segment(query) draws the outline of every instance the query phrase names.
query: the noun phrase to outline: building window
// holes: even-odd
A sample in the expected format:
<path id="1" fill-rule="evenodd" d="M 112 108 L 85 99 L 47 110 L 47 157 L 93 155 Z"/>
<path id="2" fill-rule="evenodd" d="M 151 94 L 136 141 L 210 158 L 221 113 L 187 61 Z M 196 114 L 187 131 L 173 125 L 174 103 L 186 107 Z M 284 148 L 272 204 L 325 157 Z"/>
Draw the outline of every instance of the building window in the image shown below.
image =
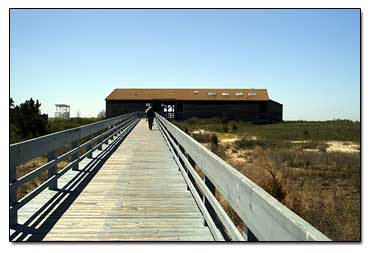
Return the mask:
<path id="1" fill-rule="evenodd" d="M 256 96 L 256 93 L 254 92 L 250 93 L 248 93 L 248 96 Z"/>
<path id="2" fill-rule="evenodd" d="M 223 91 L 222 96 L 229 96 L 231 94 L 228 92 L 224 92 Z"/>
<path id="3" fill-rule="evenodd" d="M 237 91 L 236 96 L 243 96 L 245 94 L 242 92 L 238 92 Z"/>
<path id="4" fill-rule="evenodd" d="M 216 96 L 216 92 L 214 91 L 212 91 L 207 94 L 210 96 Z"/>

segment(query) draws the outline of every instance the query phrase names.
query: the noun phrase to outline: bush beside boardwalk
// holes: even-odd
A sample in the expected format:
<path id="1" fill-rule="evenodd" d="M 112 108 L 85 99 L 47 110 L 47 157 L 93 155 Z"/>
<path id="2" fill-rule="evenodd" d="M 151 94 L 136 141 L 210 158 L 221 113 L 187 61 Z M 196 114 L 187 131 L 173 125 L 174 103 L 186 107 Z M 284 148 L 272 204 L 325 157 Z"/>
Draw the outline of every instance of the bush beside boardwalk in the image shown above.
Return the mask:
<path id="1" fill-rule="evenodd" d="M 40 109 L 41 104 L 38 100 L 34 101 L 32 98 L 19 105 L 15 105 L 13 99 L 10 97 L 10 142 L 11 144 L 23 141 L 45 135 L 93 123 L 103 119 L 102 117 L 94 118 L 71 118 L 67 119 L 57 118 L 48 119 L 46 115 L 42 115 Z M 17 179 L 22 176 L 47 163 L 47 155 L 45 154 L 17 167 Z M 28 182 L 17 190 L 17 199 L 21 198 L 34 189 L 46 180 L 47 180 L 47 171 L 36 178 Z M 65 159 L 57 164 L 57 170 L 61 169 L 68 164 L 69 160 Z M 62 148 L 68 150 L 70 150 L 69 146 Z M 63 153 L 62 150 L 57 150 L 57 153 Z M 101 111 L 99 115 L 103 115 Z"/>
<path id="2" fill-rule="evenodd" d="M 201 119 L 193 118 L 182 122 L 172 121 L 198 141 L 206 146 L 277 199 L 306 220 L 333 240 L 340 241 L 360 240 L 360 122 L 354 122 L 346 120 L 318 121 L 292 121 L 267 125 L 257 125 L 246 122 L 227 121 L 216 118 L 208 119 Z M 217 197 L 239 228 L 243 229 L 239 218 L 218 193 Z M 217 135 L 218 143 L 216 147 L 216 140 L 210 137 Z"/>

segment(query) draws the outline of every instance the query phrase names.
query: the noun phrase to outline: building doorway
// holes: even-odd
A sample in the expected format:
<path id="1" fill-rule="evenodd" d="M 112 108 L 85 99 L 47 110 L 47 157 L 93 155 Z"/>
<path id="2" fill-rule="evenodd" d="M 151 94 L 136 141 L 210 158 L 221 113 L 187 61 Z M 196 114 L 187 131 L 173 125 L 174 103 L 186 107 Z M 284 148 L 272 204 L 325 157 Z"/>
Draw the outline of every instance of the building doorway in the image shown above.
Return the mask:
<path id="1" fill-rule="evenodd" d="M 163 114 L 165 118 L 170 119 L 174 119 L 175 117 L 175 104 L 174 102 L 166 101 L 161 103 L 161 114 Z"/>
<path id="2" fill-rule="evenodd" d="M 176 101 L 168 100 L 155 100 L 152 102 L 153 110 L 166 118 L 170 119 L 174 119 L 175 118 L 176 110 Z"/>

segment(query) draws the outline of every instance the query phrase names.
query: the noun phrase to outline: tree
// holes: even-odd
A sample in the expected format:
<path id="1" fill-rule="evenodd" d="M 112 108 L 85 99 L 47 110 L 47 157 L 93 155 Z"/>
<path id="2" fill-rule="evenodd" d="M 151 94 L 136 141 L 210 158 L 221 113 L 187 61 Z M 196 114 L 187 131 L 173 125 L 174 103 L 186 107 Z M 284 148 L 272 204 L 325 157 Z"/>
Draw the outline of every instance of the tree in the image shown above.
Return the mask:
<path id="1" fill-rule="evenodd" d="M 14 101 L 11 97 L 10 100 L 10 104 L 9 102 L 10 107 L 10 111 L 12 109 L 14 109 Z"/>
<path id="2" fill-rule="evenodd" d="M 81 116 L 81 114 L 79 110 L 77 112 L 77 118 L 80 118 Z"/>
<path id="3" fill-rule="evenodd" d="M 41 105 L 37 99 L 35 103 L 35 101 L 31 98 L 30 100 L 27 100 L 19 105 L 15 106 L 13 99 L 10 99 L 10 138 L 12 143 L 15 142 L 44 135 L 48 133 L 48 121 L 46 115 L 41 115 L 40 108 Z"/>
<path id="4" fill-rule="evenodd" d="M 106 116 L 105 110 L 102 110 L 98 113 L 97 118 L 104 119 Z"/>

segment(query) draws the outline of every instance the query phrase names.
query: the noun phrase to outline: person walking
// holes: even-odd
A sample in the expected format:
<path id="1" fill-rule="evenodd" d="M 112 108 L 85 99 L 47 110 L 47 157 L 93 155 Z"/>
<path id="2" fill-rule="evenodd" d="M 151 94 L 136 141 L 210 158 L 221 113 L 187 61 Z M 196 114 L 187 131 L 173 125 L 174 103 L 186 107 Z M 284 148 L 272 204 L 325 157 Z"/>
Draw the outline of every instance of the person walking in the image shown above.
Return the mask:
<path id="1" fill-rule="evenodd" d="M 146 116 L 148 120 L 148 125 L 150 130 L 152 130 L 153 122 L 153 120 L 155 116 L 155 114 L 152 107 L 151 106 L 144 112 L 146 112 Z"/>

